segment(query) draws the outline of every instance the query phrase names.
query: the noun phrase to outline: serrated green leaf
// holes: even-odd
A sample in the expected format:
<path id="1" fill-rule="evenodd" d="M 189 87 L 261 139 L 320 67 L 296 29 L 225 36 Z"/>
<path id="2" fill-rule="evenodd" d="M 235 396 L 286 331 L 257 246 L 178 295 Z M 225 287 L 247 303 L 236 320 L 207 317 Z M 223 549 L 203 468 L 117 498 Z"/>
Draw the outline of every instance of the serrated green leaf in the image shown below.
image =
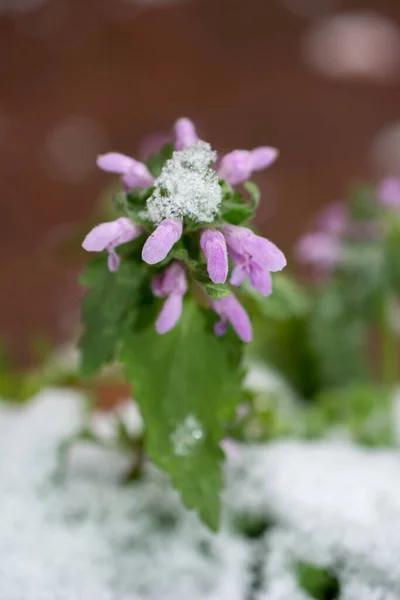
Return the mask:
<path id="1" fill-rule="evenodd" d="M 220 518 L 220 494 L 223 482 L 220 465 L 223 455 L 219 445 L 224 436 L 224 425 L 234 419 L 237 406 L 241 399 L 241 386 L 242 376 L 240 365 L 242 344 L 234 335 L 218 339 L 214 336 L 209 312 L 199 307 L 192 300 L 187 300 L 180 320 L 173 330 L 162 336 L 156 334 L 154 324 L 138 333 L 126 333 L 121 352 L 121 358 L 128 379 L 134 387 L 135 398 L 140 407 L 146 430 L 146 451 L 156 464 L 170 474 L 173 483 L 180 492 L 185 504 L 198 512 L 203 521 L 214 530 L 218 529 Z"/>
<path id="2" fill-rule="evenodd" d="M 128 321 L 132 323 L 137 309 L 137 298 L 145 273 L 144 267 L 142 263 L 127 259 L 123 260 L 117 273 L 110 273 L 107 268 L 105 260 L 101 261 L 101 257 L 96 257 L 95 264 L 89 263 L 84 281 L 92 286 L 87 292 L 82 302 L 82 319 L 84 327 L 84 331 L 80 341 L 81 360 L 80 373 L 85 377 L 90 377 L 101 367 L 111 361 L 114 356 L 117 344 Z"/>
<path id="3" fill-rule="evenodd" d="M 239 225 L 251 219 L 254 214 L 254 208 L 248 203 L 244 203 L 241 199 L 240 193 L 239 195 L 240 200 L 235 200 L 234 196 L 230 199 L 224 201 L 222 207 L 221 211 L 221 215 L 224 221 L 233 225 Z"/>

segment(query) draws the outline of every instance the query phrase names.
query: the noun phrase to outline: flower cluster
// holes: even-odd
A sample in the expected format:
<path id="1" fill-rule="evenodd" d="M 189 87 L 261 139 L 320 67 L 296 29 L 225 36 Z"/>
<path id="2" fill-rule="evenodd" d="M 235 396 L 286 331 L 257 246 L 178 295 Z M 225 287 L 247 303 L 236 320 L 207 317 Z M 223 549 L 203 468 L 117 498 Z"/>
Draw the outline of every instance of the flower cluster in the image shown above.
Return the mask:
<path id="1" fill-rule="evenodd" d="M 252 338 L 252 328 L 247 314 L 226 282 L 238 287 L 248 278 L 250 285 L 264 296 L 268 296 L 272 291 L 271 273 L 282 269 L 286 264 L 285 255 L 270 241 L 257 235 L 250 228 L 240 225 L 253 215 L 251 206 L 234 187 L 245 182 L 253 173 L 271 165 L 278 156 L 277 149 L 269 147 L 260 147 L 250 151 L 234 150 L 217 161 L 217 155 L 209 144 L 199 139 L 193 122 L 183 117 L 175 123 L 174 132 L 175 141 L 169 156 L 163 162 L 157 177 L 152 171 L 150 162 L 144 164 L 120 153 L 109 153 L 99 157 L 97 163 L 102 170 L 121 175 L 126 200 L 133 205 L 135 210 L 127 210 L 125 215 L 111 222 L 98 225 L 86 237 L 83 243 L 84 250 L 96 252 L 106 250 L 109 256 L 108 263 L 110 271 L 118 271 L 120 258 L 116 251 L 117 247 L 141 236 L 146 237 L 141 252 L 142 261 L 150 265 L 160 265 L 161 269 L 152 275 L 151 288 L 154 296 L 166 298 L 156 322 L 156 330 L 160 335 L 174 328 L 183 310 L 183 297 L 188 291 L 192 264 L 204 265 L 211 284 L 225 285 L 221 297 L 209 297 L 209 304 L 221 319 L 215 325 L 215 335 L 223 335 L 229 322 L 240 338 L 248 343 Z M 174 255 L 178 242 L 182 251 L 180 256 Z M 185 261 L 184 252 L 189 255 Z"/>

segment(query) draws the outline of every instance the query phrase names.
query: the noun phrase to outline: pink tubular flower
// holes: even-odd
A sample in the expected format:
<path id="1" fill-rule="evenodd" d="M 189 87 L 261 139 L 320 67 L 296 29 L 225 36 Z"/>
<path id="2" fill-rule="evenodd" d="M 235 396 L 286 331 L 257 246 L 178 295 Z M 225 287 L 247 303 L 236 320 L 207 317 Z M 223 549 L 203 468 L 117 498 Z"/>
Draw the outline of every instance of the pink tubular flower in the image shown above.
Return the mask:
<path id="1" fill-rule="evenodd" d="M 232 285 L 238 286 L 242 284 L 245 279 L 249 277 L 252 287 L 265 296 L 271 294 L 272 286 L 270 272 L 282 270 L 286 264 L 286 259 L 283 253 L 271 242 L 265 238 L 256 235 L 249 229 L 243 227 L 231 225 L 224 225 L 222 229 L 228 248 L 229 253 L 236 265 L 232 273 L 231 280 Z"/>
<path id="2" fill-rule="evenodd" d="M 171 330 L 176 324 L 181 316 L 183 305 L 183 298 L 188 288 L 187 280 L 185 271 L 182 265 L 178 262 L 174 262 L 162 273 L 156 276 L 152 282 L 152 290 L 155 296 L 160 297 L 167 297 L 162 309 L 156 321 L 156 330 L 158 334 L 163 334 Z"/>
<path id="3" fill-rule="evenodd" d="M 253 336 L 251 323 L 247 313 L 235 296 L 232 295 L 210 302 L 213 309 L 222 319 L 216 323 L 214 329 L 216 336 L 223 336 L 226 332 L 228 323 L 229 321 L 240 339 L 245 342 L 250 342 Z"/>
<path id="4" fill-rule="evenodd" d="M 298 259 L 302 262 L 307 263 L 316 267 L 322 272 L 331 271 L 336 265 L 339 259 L 340 253 L 340 243 L 339 239 L 327 233 L 321 232 L 316 232 L 306 235 L 300 239 L 296 247 L 296 254 Z"/>
<path id="5" fill-rule="evenodd" d="M 222 233 L 215 229 L 209 228 L 202 231 L 200 239 L 200 244 L 207 260 L 207 269 L 211 280 L 215 283 L 225 283 L 228 273 L 228 260 L 227 249 L 225 239 Z"/>
<path id="6" fill-rule="evenodd" d="M 142 229 L 136 225 L 126 217 L 121 217 L 114 221 L 103 223 L 96 226 L 87 234 L 81 246 L 87 251 L 96 252 L 107 250 L 109 254 L 108 261 L 109 271 L 114 272 L 118 270 L 120 261 L 119 256 L 115 253 L 115 248 L 120 245 L 135 239 L 143 233 Z"/>
<path id="7" fill-rule="evenodd" d="M 149 264 L 155 264 L 162 261 L 166 257 L 173 246 L 180 238 L 182 234 L 183 226 L 182 221 L 178 219 L 164 219 L 157 227 L 155 231 L 148 238 L 142 250 L 142 257 L 143 261 Z"/>
<path id="8" fill-rule="evenodd" d="M 180 118 L 175 122 L 174 128 L 176 139 L 175 146 L 176 150 L 182 150 L 191 146 L 196 143 L 199 139 L 197 134 L 196 129 L 192 121 L 187 118 Z"/>
<path id="9" fill-rule="evenodd" d="M 270 166 L 278 157 L 278 150 L 272 147 L 259 147 L 251 151 L 241 150 L 233 151 L 227 154 L 222 159 L 218 171 L 219 176 L 232 186 L 246 181 L 254 171 L 262 170 Z"/>
<path id="10" fill-rule="evenodd" d="M 137 187 L 147 188 L 152 186 L 154 182 L 154 179 L 147 167 L 144 163 L 135 160 L 123 154 L 111 152 L 100 156 L 97 159 L 97 166 L 104 171 L 120 174 L 123 182 L 125 186 L 128 190 Z"/>
<path id="11" fill-rule="evenodd" d="M 377 196 L 379 201 L 384 205 L 392 207 L 400 207 L 400 177 L 389 177 L 384 179 L 378 187 L 377 192 Z"/>

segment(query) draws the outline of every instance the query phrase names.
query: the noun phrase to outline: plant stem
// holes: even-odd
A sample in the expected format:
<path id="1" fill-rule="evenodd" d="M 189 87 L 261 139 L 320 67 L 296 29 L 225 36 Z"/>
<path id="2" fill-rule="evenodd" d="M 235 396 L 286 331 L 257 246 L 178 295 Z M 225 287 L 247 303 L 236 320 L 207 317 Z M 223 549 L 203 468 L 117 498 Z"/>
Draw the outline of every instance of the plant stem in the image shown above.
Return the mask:
<path id="1" fill-rule="evenodd" d="M 142 474 L 145 455 L 144 453 L 144 449 L 142 441 L 135 446 L 134 455 L 134 459 L 132 465 L 127 473 L 124 478 L 124 483 L 131 483 L 140 479 Z"/>

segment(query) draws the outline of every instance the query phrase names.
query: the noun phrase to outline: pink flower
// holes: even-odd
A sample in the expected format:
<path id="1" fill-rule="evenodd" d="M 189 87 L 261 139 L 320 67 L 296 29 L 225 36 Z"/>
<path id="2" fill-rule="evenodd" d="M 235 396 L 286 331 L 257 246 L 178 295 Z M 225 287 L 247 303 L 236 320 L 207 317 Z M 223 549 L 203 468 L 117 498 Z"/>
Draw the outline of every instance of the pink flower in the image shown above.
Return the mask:
<path id="1" fill-rule="evenodd" d="M 279 153 L 277 149 L 270 147 L 259 147 L 251 151 L 241 150 L 235 150 L 227 154 L 222 159 L 218 171 L 219 176 L 232 186 L 243 182 L 250 178 L 251 174 L 255 171 L 263 170 L 271 165 L 277 158 Z"/>
<path id="2" fill-rule="evenodd" d="M 191 146 L 196 143 L 199 139 L 197 134 L 196 129 L 192 121 L 187 118 L 180 118 L 175 122 L 174 128 L 176 139 L 175 146 L 176 150 L 182 150 Z"/>
<path id="3" fill-rule="evenodd" d="M 207 260 L 207 269 L 211 280 L 215 283 L 225 283 L 228 273 L 228 259 L 226 243 L 222 233 L 215 229 L 209 228 L 202 231 L 200 239 L 200 244 Z"/>
<path id="4" fill-rule="evenodd" d="M 240 339 L 245 342 L 250 342 L 253 336 L 251 323 L 247 313 L 235 296 L 232 295 L 210 302 L 213 309 L 222 319 L 216 323 L 214 329 L 216 335 L 221 336 L 225 334 L 227 330 L 228 322 L 230 323 Z"/>
<path id="5" fill-rule="evenodd" d="M 377 190 L 377 196 L 380 202 L 384 205 L 392 207 L 400 207 L 400 177 L 388 177 L 382 181 Z"/>
<path id="6" fill-rule="evenodd" d="M 272 287 L 270 272 L 278 271 L 284 268 L 286 264 L 286 259 L 283 253 L 271 242 L 265 238 L 256 235 L 249 229 L 243 227 L 231 225 L 224 225 L 222 229 L 228 248 L 229 253 L 236 265 L 232 273 L 231 280 L 232 285 L 238 286 L 242 284 L 245 279 L 249 277 L 252 287 L 265 296 L 267 296 L 271 293 Z"/>
<path id="7" fill-rule="evenodd" d="M 120 261 L 119 257 L 115 251 L 115 247 L 135 239 L 143 233 L 142 229 L 136 225 L 126 217 L 121 217 L 114 221 L 99 224 L 90 231 L 85 238 L 82 244 L 83 248 L 87 251 L 98 252 L 105 250 L 109 253 L 108 262 L 109 271 L 114 272 L 118 270 Z"/>
<path id="8" fill-rule="evenodd" d="M 336 201 L 331 203 L 323 209 L 319 215 L 317 223 L 319 230 L 337 236 L 342 236 L 348 232 L 350 225 L 350 221 L 347 208 L 344 203 L 340 201 Z"/>
<path id="9" fill-rule="evenodd" d="M 167 297 L 162 309 L 156 321 L 156 330 L 158 334 L 163 334 L 171 330 L 176 324 L 181 316 L 183 305 L 183 298 L 188 288 L 187 280 L 185 271 L 180 262 L 173 262 L 164 272 L 156 276 L 152 282 L 152 290 L 155 296 L 160 297 Z"/>
<path id="10" fill-rule="evenodd" d="M 97 159 L 97 166 L 104 171 L 120 174 L 125 187 L 129 190 L 135 187 L 140 187 L 147 188 L 152 186 L 154 182 L 154 179 L 147 167 L 144 163 L 135 160 L 123 154 L 111 152 L 100 156 Z"/>
<path id="11" fill-rule="evenodd" d="M 143 261 L 149 264 L 155 264 L 162 261 L 166 257 L 173 246 L 180 238 L 182 234 L 183 226 L 182 221 L 178 219 L 164 219 L 157 227 L 155 231 L 148 238 L 142 250 L 142 257 Z"/>
<path id="12" fill-rule="evenodd" d="M 296 254 L 298 259 L 302 262 L 310 264 L 316 267 L 321 271 L 331 271 L 336 265 L 339 259 L 341 247 L 339 239 L 327 233 L 321 232 L 315 232 L 307 235 L 300 239 L 296 247 Z"/>

